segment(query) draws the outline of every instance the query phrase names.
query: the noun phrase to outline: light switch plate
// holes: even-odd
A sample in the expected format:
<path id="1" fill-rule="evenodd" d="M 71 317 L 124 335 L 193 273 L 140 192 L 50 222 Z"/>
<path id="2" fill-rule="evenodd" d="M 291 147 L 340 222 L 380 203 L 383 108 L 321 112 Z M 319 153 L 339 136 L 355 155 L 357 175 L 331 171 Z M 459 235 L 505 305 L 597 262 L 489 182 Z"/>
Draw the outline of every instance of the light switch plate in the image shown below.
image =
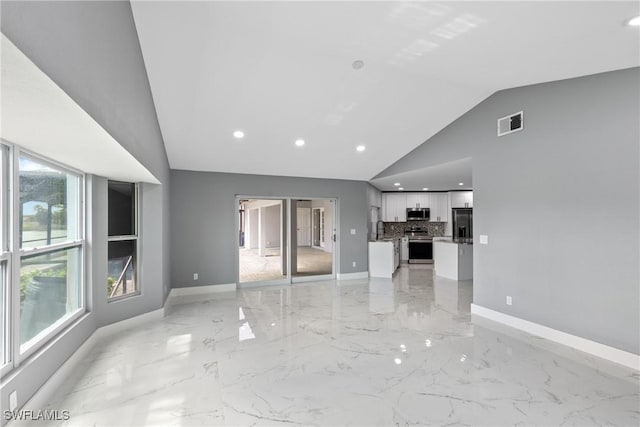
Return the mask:
<path id="1" fill-rule="evenodd" d="M 488 243 L 488 235 L 480 235 L 480 244 L 484 244 L 487 245 Z"/>
<path id="2" fill-rule="evenodd" d="M 15 390 L 9 394 L 9 410 L 12 411 L 16 410 L 18 405 L 17 398 L 17 391 Z"/>
<path id="3" fill-rule="evenodd" d="M 351 228 L 353 229 L 350 230 L 350 234 L 352 235 L 356 235 L 356 229 Z"/>
<path id="4" fill-rule="evenodd" d="M 199 275 L 198 273 L 194 273 L 193 276 L 193 280 L 197 280 L 199 279 Z"/>

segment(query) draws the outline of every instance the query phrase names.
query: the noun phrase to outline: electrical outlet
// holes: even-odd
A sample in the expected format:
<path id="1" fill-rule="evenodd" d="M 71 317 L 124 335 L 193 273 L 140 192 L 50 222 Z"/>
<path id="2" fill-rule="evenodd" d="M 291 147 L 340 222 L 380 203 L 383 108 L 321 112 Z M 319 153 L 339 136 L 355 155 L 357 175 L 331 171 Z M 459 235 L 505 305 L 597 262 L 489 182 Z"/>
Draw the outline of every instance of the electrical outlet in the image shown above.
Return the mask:
<path id="1" fill-rule="evenodd" d="M 350 231 L 351 236 L 352 235 L 356 235 L 356 229 L 352 228 Z"/>
<path id="2" fill-rule="evenodd" d="M 488 245 L 488 235 L 481 235 L 479 236 L 480 240 L 479 243 L 481 244 Z"/>
<path id="3" fill-rule="evenodd" d="M 506 304 L 510 306 L 512 305 L 512 297 L 510 296 L 506 296 Z"/>
<path id="4" fill-rule="evenodd" d="M 352 264 L 352 265 L 355 269 L 356 265 L 356 261 L 353 261 Z"/>
<path id="5" fill-rule="evenodd" d="M 11 392 L 9 396 L 9 409 L 10 411 L 14 411 L 16 410 L 18 405 L 17 392 L 16 390 L 15 390 Z"/>
<path id="6" fill-rule="evenodd" d="M 193 280 L 197 280 L 199 279 L 199 275 L 198 273 L 194 273 L 193 276 Z"/>

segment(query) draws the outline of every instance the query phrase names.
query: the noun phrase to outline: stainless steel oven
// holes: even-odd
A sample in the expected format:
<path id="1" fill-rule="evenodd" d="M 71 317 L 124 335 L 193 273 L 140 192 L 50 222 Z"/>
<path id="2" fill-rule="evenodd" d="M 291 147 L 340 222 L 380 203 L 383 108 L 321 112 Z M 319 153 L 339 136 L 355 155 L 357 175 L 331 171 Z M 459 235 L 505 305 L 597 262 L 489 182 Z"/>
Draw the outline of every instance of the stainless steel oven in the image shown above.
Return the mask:
<path id="1" fill-rule="evenodd" d="M 408 263 L 433 263 L 433 247 L 432 238 L 424 228 L 418 227 L 411 227 L 411 229 L 406 231 L 405 235 L 408 239 Z"/>
<path id="2" fill-rule="evenodd" d="M 433 263 L 433 244 L 432 239 L 413 239 L 409 238 L 409 256 L 408 263 Z"/>

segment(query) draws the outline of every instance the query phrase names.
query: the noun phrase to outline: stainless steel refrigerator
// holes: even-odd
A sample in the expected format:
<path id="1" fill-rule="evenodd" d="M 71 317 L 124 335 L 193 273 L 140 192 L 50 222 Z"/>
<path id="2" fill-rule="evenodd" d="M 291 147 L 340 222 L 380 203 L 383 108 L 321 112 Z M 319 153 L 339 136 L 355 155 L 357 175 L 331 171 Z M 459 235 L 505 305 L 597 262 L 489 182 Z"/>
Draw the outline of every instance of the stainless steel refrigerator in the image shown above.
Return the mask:
<path id="1" fill-rule="evenodd" d="M 453 235 L 454 239 L 469 239 L 473 238 L 473 209 L 469 208 L 452 208 L 453 214 Z"/>

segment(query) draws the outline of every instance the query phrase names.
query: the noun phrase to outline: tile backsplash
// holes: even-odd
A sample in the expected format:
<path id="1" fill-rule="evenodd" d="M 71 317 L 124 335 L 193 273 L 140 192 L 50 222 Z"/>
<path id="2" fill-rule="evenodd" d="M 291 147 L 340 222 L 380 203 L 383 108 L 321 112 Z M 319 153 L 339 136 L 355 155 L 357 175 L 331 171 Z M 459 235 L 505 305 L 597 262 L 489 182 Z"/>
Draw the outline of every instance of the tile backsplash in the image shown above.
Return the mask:
<path id="1" fill-rule="evenodd" d="M 409 222 L 384 222 L 384 233 L 386 237 L 399 237 L 404 235 L 406 231 L 412 228 L 421 228 L 427 231 L 429 236 L 438 237 L 444 236 L 445 230 L 445 222 L 414 221 Z"/>

